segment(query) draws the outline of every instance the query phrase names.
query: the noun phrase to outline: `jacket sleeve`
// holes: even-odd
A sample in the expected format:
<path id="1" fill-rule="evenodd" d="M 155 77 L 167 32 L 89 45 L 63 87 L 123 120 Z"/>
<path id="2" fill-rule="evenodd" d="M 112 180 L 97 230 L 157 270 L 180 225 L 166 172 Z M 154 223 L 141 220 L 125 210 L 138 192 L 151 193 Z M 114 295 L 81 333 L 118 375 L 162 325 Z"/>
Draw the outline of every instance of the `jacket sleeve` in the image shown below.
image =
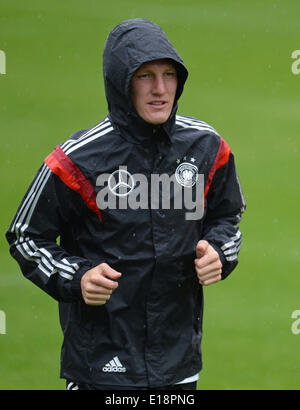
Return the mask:
<path id="1" fill-rule="evenodd" d="M 239 227 L 241 216 L 245 209 L 246 205 L 236 168 L 233 154 L 225 141 L 221 139 L 219 154 L 220 154 L 216 161 L 215 168 L 211 170 L 213 175 L 209 182 L 210 186 L 207 187 L 206 206 L 206 213 L 203 228 L 203 239 L 207 240 L 216 250 L 219 254 L 223 266 L 222 271 L 222 279 L 226 278 L 238 264 L 238 255 L 241 247 L 242 239 L 242 235 Z"/>
<path id="2" fill-rule="evenodd" d="M 10 247 L 11 254 L 18 262 L 25 277 L 34 283 L 57 300 L 67 302 L 81 299 L 80 281 L 83 274 L 93 266 L 83 257 L 70 254 L 57 243 L 58 237 L 68 230 L 72 231 L 72 225 L 78 220 L 82 206 L 82 202 L 80 196 L 63 183 L 60 178 L 51 171 L 46 164 L 43 164 L 28 190 L 6 234 Z"/>

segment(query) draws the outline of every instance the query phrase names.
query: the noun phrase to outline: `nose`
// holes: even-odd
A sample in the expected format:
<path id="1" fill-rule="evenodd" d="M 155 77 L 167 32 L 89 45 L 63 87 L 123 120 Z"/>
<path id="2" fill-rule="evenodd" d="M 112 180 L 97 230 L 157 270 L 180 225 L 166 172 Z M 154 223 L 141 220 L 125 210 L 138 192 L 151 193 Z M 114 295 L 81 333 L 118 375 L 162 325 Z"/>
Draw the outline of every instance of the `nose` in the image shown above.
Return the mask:
<path id="1" fill-rule="evenodd" d="M 156 75 L 153 80 L 153 82 L 152 93 L 156 95 L 162 95 L 165 93 L 166 89 L 165 80 L 164 82 L 164 77 L 161 75 Z"/>

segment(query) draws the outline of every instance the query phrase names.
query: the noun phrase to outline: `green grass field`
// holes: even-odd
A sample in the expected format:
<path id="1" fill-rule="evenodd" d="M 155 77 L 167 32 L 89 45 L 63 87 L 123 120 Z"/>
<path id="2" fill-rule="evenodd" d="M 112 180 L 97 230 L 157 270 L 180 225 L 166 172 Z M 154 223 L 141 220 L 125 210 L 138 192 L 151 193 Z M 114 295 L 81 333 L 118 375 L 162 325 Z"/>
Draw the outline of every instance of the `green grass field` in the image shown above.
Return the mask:
<path id="1" fill-rule="evenodd" d="M 190 75 L 179 108 L 179 114 L 194 116 L 213 125 L 230 145 L 234 152 L 248 207 L 241 226 L 244 237 L 239 266 L 227 280 L 205 289 L 204 337 L 203 341 L 204 367 L 198 383 L 198 389 L 300 389 L 300 336 L 292 333 L 292 311 L 300 309 L 299 265 L 300 261 L 299 220 L 299 182 L 300 76 L 292 73 L 292 51 L 300 49 L 299 0 L 258 1 L 178 0 L 127 1 L 73 0 L 42 2 L 35 0 L 0 0 L 0 49 L 6 52 L 6 75 L 0 75 L 0 116 L 1 138 L 0 169 L 1 191 L 0 236 L 0 310 L 6 314 L 6 334 L 0 334 L 0 389 L 64 389 L 64 383 L 59 377 L 59 355 L 62 337 L 58 322 L 57 303 L 24 278 L 14 260 L 10 257 L 4 235 L 19 203 L 42 161 L 55 146 L 77 130 L 89 127 L 100 121 L 106 114 L 101 64 L 104 41 L 110 30 L 119 22 L 129 18 L 144 17 L 160 24 L 180 53 L 189 69 Z"/>

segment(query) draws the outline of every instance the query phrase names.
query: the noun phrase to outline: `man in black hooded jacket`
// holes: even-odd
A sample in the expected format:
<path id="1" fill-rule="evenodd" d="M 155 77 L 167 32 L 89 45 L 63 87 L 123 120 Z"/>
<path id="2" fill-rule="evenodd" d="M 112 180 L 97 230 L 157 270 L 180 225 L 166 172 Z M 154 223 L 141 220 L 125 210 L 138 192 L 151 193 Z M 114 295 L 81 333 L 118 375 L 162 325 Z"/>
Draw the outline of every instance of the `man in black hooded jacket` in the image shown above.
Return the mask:
<path id="1" fill-rule="evenodd" d="M 241 240 L 239 224 L 245 205 L 231 150 L 227 144 L 211 126 L 194 118 L 176 115 L 178 104 L 188 73 L 182 60 L 160 27 L 144 19 L 136 19 L 123 22 L 112 30 L 106 42 L 103 55 L 103 71 L 109 115 L 94 127 L 74 134 L 47 157 L 28 190 L 7 232 L 11 253 L 18 262 L 24 275 L 59 302 L 60 321 L 64 335 L 61 357 L 61 377 L 68 380 L 69 389 L 176 389 L 195 388 L 198 374 L 202 367 L 201 348 L 203 299 L 202 286 L 211 284 L 227 277 L 237 264 Z"/>

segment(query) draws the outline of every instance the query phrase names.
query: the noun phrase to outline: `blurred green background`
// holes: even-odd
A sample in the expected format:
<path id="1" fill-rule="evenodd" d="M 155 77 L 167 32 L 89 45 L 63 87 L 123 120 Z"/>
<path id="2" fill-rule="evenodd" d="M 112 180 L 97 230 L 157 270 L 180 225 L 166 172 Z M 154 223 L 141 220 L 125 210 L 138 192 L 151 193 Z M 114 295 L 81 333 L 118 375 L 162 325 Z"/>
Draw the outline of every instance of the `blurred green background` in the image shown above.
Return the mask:
<path id="1" fill-rule="evenodd" d="M 177 0 L 127 1 L 68 0 L 36 1 L 0 0 L 0 49 L 6 52 L 6 75 L 0 75 L 0 129 L 1 141 L 0 174 L 1 183 L 0 224 L 0 309 L 6 314 L 6 334 L 0 334 L 0 389 L 64 389 L 64 381 L 59 379 L 59 355 L 62 339 L 58 318 L 57 303 L 24 278 L 14 260 L 10 257 L 4 235 L 27 188 L 43 160 L 55 146 L 77 130 L 93 126 L 105 116 L 107 111 L 101 68 L 103 44 L 110 30 L 121 21 L 129 18 L 144 17 L 161 25 L 185 61 L 190 74 L 179 108 L 179 114 L 194 116 L 213 125 L 229 144 L 234 152 L 248 207 L 241 226 L 244 237 L 239 266 L 227 280 L 205 289 L 205 306 L 203 346 L 204 364 L 198 384 L 198 389 L 300 389 L 300 336 L 292 333 L 292 312 L 300 308 L 299 265 L 299 182 L 300 76 L 292 73 L 292 52 L 300 48 L 300 4 L 298 0 L 260 1 Z"/>

